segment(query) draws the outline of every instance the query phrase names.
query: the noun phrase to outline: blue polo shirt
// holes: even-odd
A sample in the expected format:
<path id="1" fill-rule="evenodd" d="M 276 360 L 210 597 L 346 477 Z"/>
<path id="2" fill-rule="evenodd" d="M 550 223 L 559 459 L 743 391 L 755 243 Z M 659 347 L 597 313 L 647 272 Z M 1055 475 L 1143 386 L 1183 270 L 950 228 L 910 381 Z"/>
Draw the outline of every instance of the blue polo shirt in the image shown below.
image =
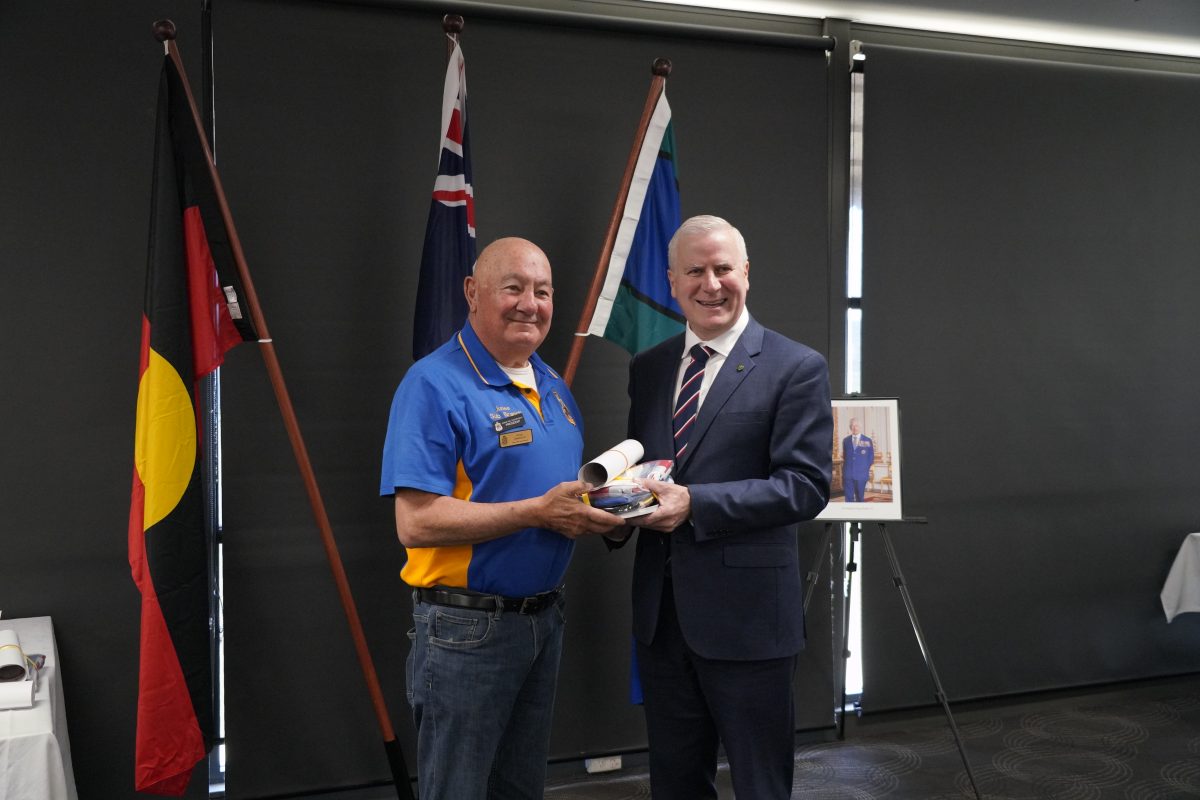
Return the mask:
<path id="1" fill-rule="evenodd" d="M 391 497 L 397 488 L 410 488 L 476 502 L 506 502 L 540 496 L 559 482 L 575 480 L 582 456 L 583 442 L 581 415 L 564 381 L 535 354 L 531 357 L 537 388 L 517 386 L 491 357 L 468 322 L 458 334 L 410 368 L 394 395 L 385 442 L 380 493 Z M 526 528 L 502 537 L 473 545 L 407 549 L 407 560 L 400 577 L 413 587 L 444 585 L 512 597 L 523 597 L 553 589 L 561 583 L 575 542 L 550 529 Z"/>

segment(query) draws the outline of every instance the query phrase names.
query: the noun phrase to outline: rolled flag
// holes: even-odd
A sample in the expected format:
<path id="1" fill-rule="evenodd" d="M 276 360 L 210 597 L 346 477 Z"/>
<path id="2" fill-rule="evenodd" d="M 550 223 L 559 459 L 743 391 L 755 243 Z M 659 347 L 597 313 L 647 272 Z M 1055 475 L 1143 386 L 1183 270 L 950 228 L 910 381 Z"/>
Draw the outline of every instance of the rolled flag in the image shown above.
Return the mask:
<path id="1" fill-rule="evenodd" d="M 451 337 L 465 323 L 467 308 L 463 287 L 464 279 L 470 274 L 476 255 L 475 225 L 464 56 L 457 41 L 450 56 L 444 83 L 441 125 L 442 136 L 439 163 L 425 235 L 414 316 L 413 341 L 413 358 L 418 359 L 431 352 Z"/>
<path id="2" fill-rule="evenodd" d="M 667 274 L 667 245 L 681 222 L 679 192 L 675 160 L 675 144 L 670 107 L 664 90 L 659 96 L 642 144 L 594 314 L 587 330 L 587 334 L 601 336 L 620 345 L 631 353 L 639 352 L 681 331 L 685 325 L 681 308 L 671 295 Z"/>

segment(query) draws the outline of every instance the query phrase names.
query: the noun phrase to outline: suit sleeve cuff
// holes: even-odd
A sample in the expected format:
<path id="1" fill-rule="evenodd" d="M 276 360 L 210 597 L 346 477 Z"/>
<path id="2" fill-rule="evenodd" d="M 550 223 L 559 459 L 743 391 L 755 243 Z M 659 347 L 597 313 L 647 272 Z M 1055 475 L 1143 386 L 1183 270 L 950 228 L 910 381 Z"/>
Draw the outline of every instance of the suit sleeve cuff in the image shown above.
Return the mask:
<path id="1" fill-rule="evenodd" d="M 736 532 L 721 520 L 715 519 L 716 513 L 715 503 L 703 484 L 689 485 L 691 508 L 690 520 L 694 539 L 698 542 L 722 538 Z"/>

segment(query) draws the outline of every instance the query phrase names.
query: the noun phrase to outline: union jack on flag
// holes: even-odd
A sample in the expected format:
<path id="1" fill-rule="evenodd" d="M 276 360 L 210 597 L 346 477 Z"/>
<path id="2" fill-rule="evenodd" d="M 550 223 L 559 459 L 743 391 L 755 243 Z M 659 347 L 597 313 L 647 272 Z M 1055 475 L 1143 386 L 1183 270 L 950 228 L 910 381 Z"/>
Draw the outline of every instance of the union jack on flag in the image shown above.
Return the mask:
<path id="1" fill-rule="evenodd" d="M 455 42 L 446 73 L 442 104 L 440 156 L 425 236 L 414 317 L 413 358 L 418 359 L 436 349 L 462 327 L 468 314 L 462 282 L 469 275 L 476 256 L 474 208 L 466 99 L 465 61 L 460 46 Z"/>

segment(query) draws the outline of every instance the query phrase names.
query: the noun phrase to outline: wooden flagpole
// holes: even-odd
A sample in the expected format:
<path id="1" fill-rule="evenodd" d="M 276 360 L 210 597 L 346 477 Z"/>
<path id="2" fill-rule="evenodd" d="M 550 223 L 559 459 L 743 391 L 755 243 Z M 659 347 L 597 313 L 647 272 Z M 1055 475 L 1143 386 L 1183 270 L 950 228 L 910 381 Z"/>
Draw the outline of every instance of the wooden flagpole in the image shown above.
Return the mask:
<path id="1" fill-rule="evenodd" d="M 262 313 L 240 242 L 215 164 L 204 128 L 175 40 L 176 28 L 171 20 L 160 20 L 153 24 L 154 38 L 162 43 L 180 75 L 229 239 L 232 252 L 243 286 L 250 314 L 260 338 L 259 345 L 317 525 L 350 629 L 354 645 L 372 702 L 384 743 L 398 798 L 402 800 L 413 800 L 411 781 L 402 752 L 396 739 L 357 611 L 327 515 L 266 323 Z"/>
<path id="2" fill-rule="evenodd" d="M 671 60 L 659 57 L 653 62 L 651 70 L 653 76 L 642 115 L 637 128 L 622 180 L 586 301 L 583 308 L 569 355 L 563 378 L 568 386 L 572 384 L 601 291 L 627 200 L 631 183 L 641 149 L 652 115 L 672 69 Z"/>
<path id="3" fill-rule="evenodd" d="M 448 14 L 443 17 L 443 29 L 447 36 L 447 57 L 449 58 L 453 53 L 454 48 L 465 25 L 464 19 L 461 15 L 453 14 Z"/>

